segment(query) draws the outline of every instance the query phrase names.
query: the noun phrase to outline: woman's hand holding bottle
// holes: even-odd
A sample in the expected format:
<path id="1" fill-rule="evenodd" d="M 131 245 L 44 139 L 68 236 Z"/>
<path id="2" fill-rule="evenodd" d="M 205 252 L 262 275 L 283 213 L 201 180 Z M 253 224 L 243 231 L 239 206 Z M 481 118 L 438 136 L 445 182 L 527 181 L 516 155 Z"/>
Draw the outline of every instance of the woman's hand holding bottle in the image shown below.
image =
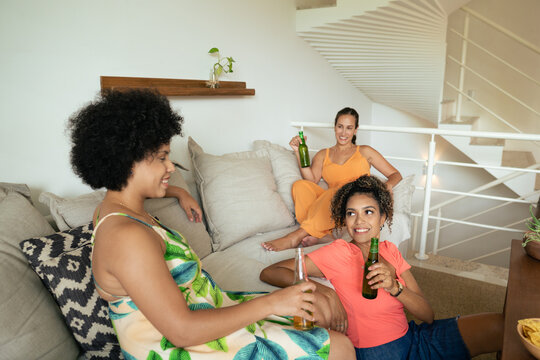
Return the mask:
<path id="1" fill-rule="evenodd" d="M 268 295 L 267 296 L 270 303 L 272 314 L 286 316 L 300 316 L 313 321 L 314 320 L 313 313 L 315 309 L 314 303 L 315 301 L 315 296 L 313 293 L 317 287 L 311 282 L 303 282 L 296 285 L 290 286 L 276 291 Z"/>
<path id="2" fill-rule="evenodd" d="M 299 135 L 297 135 L 293 137 L 289 143 L 290 146 L 293 151 L 297 153 L 298 151 L 299 146 L 302 142 Z M 305 141 L 307 137 L 308 136 L 304 136 Z"/>

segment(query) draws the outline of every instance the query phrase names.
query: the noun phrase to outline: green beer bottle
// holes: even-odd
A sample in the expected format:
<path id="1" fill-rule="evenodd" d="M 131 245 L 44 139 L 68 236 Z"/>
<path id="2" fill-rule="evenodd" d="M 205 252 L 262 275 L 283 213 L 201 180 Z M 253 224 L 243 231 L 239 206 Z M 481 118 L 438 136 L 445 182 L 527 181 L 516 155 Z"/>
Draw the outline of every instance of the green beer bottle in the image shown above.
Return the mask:
<path id="1" fill-rule="evenodd" d="M 301 142 L 298 148 L 300 160 L 300 164 L 302 168 L 309 167 L 310 165 L 310 159 L 307 144 L 306 146 L 303 134 L 303 131 L 299 131 L 299 136 L 301 140 Z"/>
<path id="2" fill-rule="evenodd" d="M 378 262 L 378 238 L 373 237 L 371 240 L 371 244 L 369 254 L 364 266 L 363 285 L 362 290 L 362 294 L 364 298 L 369 299 L 374 299 L 377 297 L 378 289 L 371 289 L 371 287 L 368 283 L 368 279 L 366 277 L 369 272 L 368 268 L 372 265 Z"/>

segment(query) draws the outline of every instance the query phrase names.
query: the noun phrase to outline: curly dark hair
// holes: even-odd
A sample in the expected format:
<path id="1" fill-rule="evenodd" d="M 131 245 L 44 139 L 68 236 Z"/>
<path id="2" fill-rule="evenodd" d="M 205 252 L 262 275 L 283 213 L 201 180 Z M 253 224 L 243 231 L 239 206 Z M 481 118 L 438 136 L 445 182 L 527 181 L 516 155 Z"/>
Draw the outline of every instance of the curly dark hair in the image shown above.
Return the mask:
<path id="1" fill-rule="evenodd" d="M 346 107 L 342 109 L 336 114 L 334 125 L 335 127 L 340 116 L 345 115 L 352 115 L 355 119 L 355 129 L 358 128 L 359 122 L 359 114 L 354 108 Z M 352 139 L 352 143 L 356 145 L 356 135 L 354 135 Z"/>
<path id="2" fill-rule="evenodd" d="M 386 221 L 389 227 L 391 227 L 393 216 L 393 200 L 391 195 L 385 184 L 380 179 L 375 176 L 369 175 L 364 175 L 351 182 L 346 184 L 337 191 L 333 198 L 331 203 L 332 217 L 335 223 L 335 227 L 338 228 L 345 226 L 345 221 L 347 205 L 348 200 L 355 194 L 364 194 L 370 196 L 377 201 L 381 214 L 386 215 Z"/>
<path id="3" fill-rule="evenodd" d="M 164 144 L 168 144 L 174 135 L 182 135 L 182 128 L 183 118 L 172 110 L 167 98 L 154 91 L 146 90 L 130 90 L 128 91 L 109 91 L 102 94 L 93 102 L 89 104 L 70 117 L 68 121 L 68 130 L 71 136 L 71 164 L 74 172 L 87 184 L 95 189 L 103 187 L 110 190 L 119 191 L 126 186 L 134 164 L 154 153 Z"/>

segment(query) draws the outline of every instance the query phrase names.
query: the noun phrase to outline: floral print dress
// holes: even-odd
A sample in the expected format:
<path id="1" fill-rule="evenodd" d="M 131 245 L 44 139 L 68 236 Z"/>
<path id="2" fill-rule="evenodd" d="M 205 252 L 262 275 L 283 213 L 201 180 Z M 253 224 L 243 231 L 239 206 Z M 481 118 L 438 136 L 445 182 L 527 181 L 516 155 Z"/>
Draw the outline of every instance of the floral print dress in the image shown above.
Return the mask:
<path id="1" fill-rule="evenodd" d="M 182 348 L 176 347 L 163 336 L 145 317 L 129 296 L 120 297 L 116 296 L 119 300 L 109 301 L 109 315 L 118 338 L 125 359 L 168 359 L 172 360 L 205 359 L 213 360 L 230 359 L 238 360 L 247 359 L 261 359 L 268 360 L 295 359 L 304 360 L 327 359 L 330 349 L 329 335 L 326 329 L 318 328 L 308 331 L 300 331 L 293 329 L 291 318 L 274 316 L 260 320 L 221 338 L 199 345 Z M 115 215 L 126 216 L 151 228 L 161 236 L 166 246 L 164 257 L 171 274 L 183 295 L 191 311 L 229 306 L 241 303 L 260 295 L 260 293 L 236 292 L 229 292 L 221 290 L 208 273 L 202 270 L 200 261 L 181 234 L 162 225 L 154 226 L 123 213 L 111 213 L 99 221 L 94 231 L 94 236 L 100 224 L 108 217 Z"/>

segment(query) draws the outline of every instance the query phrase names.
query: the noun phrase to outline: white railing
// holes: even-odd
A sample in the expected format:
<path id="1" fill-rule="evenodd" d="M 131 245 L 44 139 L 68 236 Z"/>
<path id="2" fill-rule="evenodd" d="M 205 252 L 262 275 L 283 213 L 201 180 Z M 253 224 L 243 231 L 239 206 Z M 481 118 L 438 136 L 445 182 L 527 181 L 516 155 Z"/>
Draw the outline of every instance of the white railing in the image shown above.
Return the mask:
<path id="1" fill-rule="evenodd" d="M 535 109 L 524 101 L 513 95 L 477 71 L 471 68 L 467 63 L 468 47 L 472 45 L 479 49 L 484 53 L 495 59 L 507 69 L 510 69 L 535 85 L 540 86 L 540 82 L 487 49 L 476 42 L 470 39 L 470 18 L 471 16 L 511 39 L 517 43 L 539 55 L 540 53 L 540 48 L 493 21 L 485 17 L 471 8 L 465 6 L 459 9 L 465 13 L 463 29 L 463 34 L 454 28 L 449 29 L 450 33 L 457 35 L 462 40 L 461 49 L 461 57 L 459 60 L 448 54 L 447 58 L 459 66 L 459 75 L 458 84 L 456 85 L 448 81 L 444 83 L 457 92 L 456 113 L 456 122 L 460 122 L 462 115 L 462 108 L 463 98 L 466 98 L 474 103 L 498 120 L 516 132 L 522 133 L 523 131 L 488 107 L 475 99 L 464 92 L 465 78 L 467 72 L 471 73 L 496 90 L 532 113 L 537 116 L 540 116 L 540 112 Z M 445 120 L 439 118 L 439 122 Z"/>
<path id="2" fill-rule="evenodd" d="M 429 231 L 435 233 L 433 248 L 435 252 L 479 238 L 479 234 L 471 239 L 463 239 L 443 248 L 438 248 L 438 234 L 441 228 L 440 222 L 450 223 L 444 226 L 456 225 L 471 226 L 488 229 L 492 231 L 524 232 L 523 230 L 512 228 L 516 223 L 503 226 L 496 226 L 474 222 L 468 220 L 479 213 L 464 219 L 454 219 L 442 217 L 441 212 L 442 208 L 466 197 L 487 199 L 506 202 L 505 204 L 496 206 L 481 212 L 485 213 L 510 203 L 536 204 L 536 201 L 527 200 L 522 197 L 515 198 L 478 194 L 479 192 L 489 189 L 526 173 L 533 173 L 540 174 L 540 164 L 536 164 L 528 168 L 519 168 L 435 160 L 435 154 L 436 146 L 435 135 L 457 136 L 481 138 L 504 139 L 531 141 L 540 141 L 540 134 L 531 134 L 471 131 L 447 130 L 435 128 L 392 127 L 373 125 L 359 125 L 359 130 L 368 131 L 431 135 L 428 146 L 428 158 L 410 158 L 385 155 L 388 160 L 401 160 L 415 162 L 421 162 L 425 164 L 426 181 L 423 187 L 416 187 L 424 191 L 424 197 L 422 207 L 423 211 L 411 214 L 415 218 L 412 235 L 412 249 L 416 248 L 416 243 L 418 228 L 418 218 L 421 222 L 417 259 L 427 259 L 426 249 L 427 235 Z M 432 180 L 435 166 L 444 166 L 458 166 L 464 168 L 493 168 L 508 171 L 507 175 L 467 192 L 454 191 L 442 189 L 433 189 Z M 291 122 L 291 126 L 299 128 L 328 128 L 333 129 L 333 123 L 304 122 Z M 435 192 L 443 193 L 455 196 L 451 199 L 431 206 L 431 195 Z M 436 220 L 435 228 L 428 231 L 429 220 Z M 429 215 L 434 210 L 438 211 L 437 215 Z M 539 191 L 531 193 L 529 197 L 536 195 Z M 524 219 L 519 222 L 528 220 Z"/>

